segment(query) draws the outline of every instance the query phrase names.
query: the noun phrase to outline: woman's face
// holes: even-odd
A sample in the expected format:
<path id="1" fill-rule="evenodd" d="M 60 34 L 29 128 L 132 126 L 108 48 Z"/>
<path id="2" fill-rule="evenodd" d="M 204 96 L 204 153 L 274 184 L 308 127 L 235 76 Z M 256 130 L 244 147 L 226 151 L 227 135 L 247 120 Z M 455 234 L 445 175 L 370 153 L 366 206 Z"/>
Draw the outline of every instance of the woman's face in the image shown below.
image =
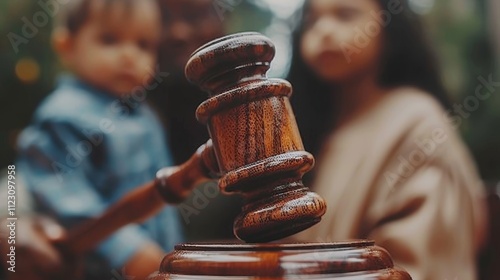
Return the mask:
<path id="1" fill-rule="evenodd" d="M 309 9 L 305 16 L 303 35 L 301 39 L 301 54 L 305 62 L 316 75 L 327 82 L 341 83 L 354 80 L 359 77 L 377 71 L 383 43 L 383 28 L 386 23 L 380 15 L 381 9 L 376 0 L 310 0 Z"/>

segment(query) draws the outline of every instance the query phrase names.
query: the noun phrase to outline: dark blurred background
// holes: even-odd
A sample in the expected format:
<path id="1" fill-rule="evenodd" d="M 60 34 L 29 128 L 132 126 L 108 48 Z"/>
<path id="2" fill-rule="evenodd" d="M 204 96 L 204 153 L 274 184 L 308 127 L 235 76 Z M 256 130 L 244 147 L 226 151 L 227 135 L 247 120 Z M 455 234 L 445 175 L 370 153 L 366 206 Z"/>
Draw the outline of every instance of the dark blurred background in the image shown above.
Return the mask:
<path id="1" fill-rule="evenodd" d="M 23 127 L 27 125 L 36 106 L 53 88 L 56 75 L 61 70 L 50 44 L 50 35 L 53 18 L 45 12 L 39 2 L 44 3 L 48 0 L 1 0 L 0 5 L 0 93 L 1 98 L 0 123 L 1 130 L 0 145 L 0 169 L 14 162 L 16 137 Z M 438 54 L 442 68 L 443 78 L 454 104 L 464 104 L 468 96 L 473 96 L 476 88 L 482 79 L 487 80 L 500 81 L 499 69 L 500 51 L 500 0 L 409 0 L 413 9 L 423 16 L 428 34 Z M 304 0 L 214 0 L 214 9 L 218 9 L 219 18 L 224 24 L 229 33 L 241 31 L 259 31 L 271 37 L 276 44 L 277 54 L 270 76 L 285 77 L 289 65 L 291 32 L 296 22 L 297 10 L 302 4 Z M 476 110 L 470 112 L 459 129 L 465 140 L 475 157 L 483 179 L 488 182 L 496 182 L 500 176 L 500 99 L 498 95 L 500 87 L 491 87 L 492 97 L 479 103 Z M 37 21 L 36 32 L 29 30 L 31 38 L 22 36 L 27 21 L 32 24 Z"/>

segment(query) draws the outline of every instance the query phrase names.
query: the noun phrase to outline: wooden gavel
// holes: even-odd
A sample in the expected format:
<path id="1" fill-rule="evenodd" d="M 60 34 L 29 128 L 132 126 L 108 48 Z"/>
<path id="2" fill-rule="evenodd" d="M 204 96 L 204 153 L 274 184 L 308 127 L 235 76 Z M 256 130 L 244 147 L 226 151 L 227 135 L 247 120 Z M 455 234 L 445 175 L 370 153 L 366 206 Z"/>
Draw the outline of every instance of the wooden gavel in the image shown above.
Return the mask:
<path id="1" fill-rule="evenodd" d="M 225 194 L 237 193 L 246 198 L 241 213 L 234 222 L 234 234 L 245 242 L 266 242 L 283 238 L 303 230 L 319 222 L 326 209 L 324 200 L 301 183 L 302 175 L 313 167 L 314 157 L 304 150 L 289 100 L 292 90 L 288 82 L 281 79 L 270 79 L 265 77 L 275 53 L 274 46 L 268 38 L 257 33 L 241 33 L 210 42 L 194 52 L 186 66 L 186 77 L 208 93 L 210 98 L 199 106 L 196 113 L 199 121 L 207 125 L 211 139 L 204 145 L 183 165 L 159 170 L 156 180 L 139 187 L 116 203 L 101 216 L 89 221 L 69 232 L 68 238 L 59 245 L 68 253 L 78 255 L 87 251 L 124 225 L 142 221 L 156 213 L 167 203 L 177 203 L 183 201 L 195 186 L 210 178 L 209 174 L 220 175 L 219 186 Z"/>

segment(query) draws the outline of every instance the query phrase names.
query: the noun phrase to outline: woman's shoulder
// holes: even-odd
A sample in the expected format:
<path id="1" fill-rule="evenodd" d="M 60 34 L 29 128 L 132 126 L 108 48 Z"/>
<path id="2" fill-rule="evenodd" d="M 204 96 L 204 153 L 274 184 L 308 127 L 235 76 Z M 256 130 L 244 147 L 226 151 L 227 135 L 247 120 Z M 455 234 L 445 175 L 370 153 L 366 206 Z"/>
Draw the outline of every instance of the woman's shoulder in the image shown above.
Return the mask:
<path id="1" fill-rule="evenodd" d="M 438 100 L 429 93 L 417 88 L 409 87 L 401 87 L 392 89 L 387 92 L 387 95 L 379 108 L 386 112 L 387 117 L 394 117 L 396 114 L 398 118 L 408 119 L 411 120 L 417 118 L 424 119 L 428 121 L 439 122 L 448 122 L 448 116 L 445 110 L 438 101 Z"/>
<path id="2" fill-rule="evenodd" d="M 429 94 L 421 90 L 407 87 L 393 89 L 384 96 L 370 114 L 364 117 L 351 131 L 344 139 L 348 140 L 345 145 L 349 145 L 357 139 L 359 146 L 365 145 L 364 153 L 376 158 L 382 159 L 386 163 L 391 161 L 394 155 L 413 155 L 419 150 L 425 149 L 434 156 L 440 157 L 451 151 L 464 150 L 465 148 L 456 127 L 449 117 L 447 112 L 436 99 Z M 367 140 L 370 144 L 366 145 Z"/>
<path id="3" fill-rule="evenodd" d="M 472 163 L 472 159 L 468 151 L 459 134 L 457 124 L 448 111 L 433 97 L 428 92 L 413 88 L 399 88 L 391 91 L 379 109 L 382 113 L 383 117 L 379 118 L 380 133 L 387 136 L 378 144 L 382 145 L 387 145 L 387 155 L 389 156 L 395 153 L 407 158 L 417 157 L 423 153 L 427 163 L 432 159 L 435 162 L 441 162 L 445 161 L 450 165 L 449 161 L 459 161 Z"/>
<path id="4" fill-rule="evenodd" d="M 406 87 L 401 87 L 388 90 L 385 94 L 365 115 L 334 133 L 330 140 L 335 143 L 341 139 L 348 139 L 344 142 L 351 143 L 356 139 L 369 139 L 373 146 L 381 145 L 382 146 L 401 144 L 416 137 L 422 137 L 431 133 L 433 130 L 446 131 L 446 134 L 453 129 L 448 120 L 446 111 L 432 95 L 416 88 Z"/>
<path id="5" fill-rule="evenodd" d="M 438 100 L 429 93 L 419 89 L 410 87 L 400 87 L 389 91 L 374 111 L 374 113 L 379 124 L 385 124 L 396 128 L 416 131 L 437 128 L 449 131 L 454 130 L 455 126 L 454 120 L 446 109 L 440 104 Z"/>

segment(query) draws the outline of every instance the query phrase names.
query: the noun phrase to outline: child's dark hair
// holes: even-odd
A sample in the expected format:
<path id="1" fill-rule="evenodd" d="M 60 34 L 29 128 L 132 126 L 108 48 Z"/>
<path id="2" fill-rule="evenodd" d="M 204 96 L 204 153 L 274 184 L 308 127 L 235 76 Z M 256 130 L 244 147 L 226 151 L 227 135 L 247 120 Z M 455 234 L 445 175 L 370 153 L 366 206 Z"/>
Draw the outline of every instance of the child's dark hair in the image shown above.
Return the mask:
<path id="1" fill-rule="evenodd" d="M 391 21 L 383 30 L 385 34 L 382 55 L 381 75 L 379 77 L 379 84 L 385 87 L 412 86 L 427 92 L 438 100 L 446 108 L 451 106 L 440 78 L 439 70 L 433 53 L 425 38 L 421 24 L 418 18 L 410 9 L 406 0 L 400 0 L 404 8 L 402 12 L 392 15 Z M 336 121 L 335 116 L 338 109 L 335 102 L 334 86 L 327 84 L 316 77 L 302 59 L 300 53 L 300 42 L 303 32 L 301 23 L 294 35 L 292 65 L 288 78 L 294 87 L 294 93 L 291 100 L 306 150 L 317 156 L 325 137 L 331 133 Z M 381 8 L 388 7 L 389 2 L 395 0 L 372 0 L 378 2 Z M 303 14 L 307 14 L 308 8 L 307 3 L 303 10 Z"/>
<path id="2" fill-rule="evenodd" d="M 116 3 L 123 3 L 126 7 L 127 11 L 130 10 L 133 4 L 134 0 L 70 0 L 67 4 L 61 5 L 61 9 L 56 25 L 62 27 L 66 28 L 71 34 L 76 34 L 80 29 L 87 21 L 91 15 L 91 7 L 92 1 L 100 1 L 104 2 L 104 7 L 103 12 L 105 13 Z"/>

